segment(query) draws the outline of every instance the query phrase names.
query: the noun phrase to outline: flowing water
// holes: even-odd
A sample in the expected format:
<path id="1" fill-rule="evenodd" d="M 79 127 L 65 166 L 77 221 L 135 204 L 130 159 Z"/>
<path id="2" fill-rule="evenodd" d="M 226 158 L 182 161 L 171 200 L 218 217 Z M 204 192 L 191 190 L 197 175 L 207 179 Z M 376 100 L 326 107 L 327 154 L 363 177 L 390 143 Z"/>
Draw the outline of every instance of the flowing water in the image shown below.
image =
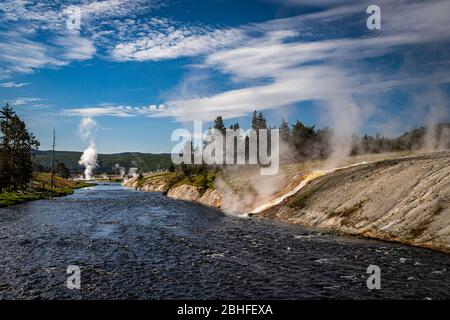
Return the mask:
<path id="1" fill-rule="evenodd" d="M 223 215 L 218 212 L 195 204 L 169 199 L 160 194 L 139 192 L 113 185 L 77 190 L 74 195 L 52 200 L 42 200 L 0 209 L 0 298 L 30 299 L 34 298 L 91 299 L 120 298 L 171 299 L 194 298 L 258 299 L 361 298 L 435 299 L 450 298 L 450 255 L 413 247 L 323 233 L 277 222 L 237 218 Z M 81 290 L 69 290 L 66 286 L 66 270 L 69 265 L 78 265 L 81 269 Z M 381 267 L 381 290 L 371 290 L 366 287 L 367 267 L 372 264 Z"/>

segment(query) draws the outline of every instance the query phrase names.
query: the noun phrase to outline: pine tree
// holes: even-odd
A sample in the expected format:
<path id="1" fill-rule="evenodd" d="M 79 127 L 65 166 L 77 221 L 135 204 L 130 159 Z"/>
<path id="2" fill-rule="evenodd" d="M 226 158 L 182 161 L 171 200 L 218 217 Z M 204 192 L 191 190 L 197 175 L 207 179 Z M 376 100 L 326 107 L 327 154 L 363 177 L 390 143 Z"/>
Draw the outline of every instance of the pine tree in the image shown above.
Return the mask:
<path id="1" fill-rule="evenodd" d="M 179 166 L 181 173 L 181 175 L 184 177 L 188 177 L 190 174 L 188 166 L 184 163 L 184 161 L 180 164 L 180 168 Z"/>
<path id="2" fill-rule="evenodd" d="M 284 141 L 289 141 L 290 133 L 290 129 L 288 124 L 285 120 L 284 118 L 283 118 L 280 125 L 279 130 L 281 139 Z"/>
<path id="3" fill-rule="evenodd" d="M 258 129 L 267 129 L 267 125 L 266 120 L 263 115 L 262 112 L 259 112 L 257 119 L 258 125 Z"/>
<path id="4" fill-rule="evenodd" d="M 31 180 L 34 166 L 32 157 L 34 149 L 38 148 L 39 144 L 34 135 L 28 131 L 25 124 L 17 115 L 11 107 L 7 104 L 0 112 L 0 129 L 1 133 L 0 148 L 0 189 L 6 188 L 15 190 L 26 188 Z"/>
<path id="5" fill-rule="evenodd" d="M 257 111 L 255 110 L 252 115 L 252 129 L 254 130 L 258 130 L 259 128 L 258 118 Z"/>
<path id="6" fill-rule="evenodd" d="M 0 128 L 1 132 L 0 143 L 1 141 L 0 150 L 0 193 L 4 189 L 9 187 L 11 183 L 11 176 L 9 156 L 11 152 L 10 149 L 10 142 L 9 144 L 10 135 L 8 132 L 9 127 L 6 124 L 8 120 L 11 116 L 12 108 L 11 110 L 7 104 L 0 113 Z"/>
<path id="7" fill-rule="evenodd" d="M 230 125 L 229 129 L 233 130 L 237 130 L 241 128 L 240 127 L 239 123 L 235 122 L 237 123 L 233 123 L 235 124 Z"/>
<path id="8" fill-rule="evenodd" d="M 63 178 L 68 179 L 70 176 L 70 171 L 66 166 L 64 163 L 56 161 L 56 170 L 55 168 L 57 175 L 58 175 Z"/>
<path id="9" fill-rule="evenodd" d="M 214 122 L 214 128 L 219 131 L 224 135 L 226 134 L 226 128 L 224 124 L 222 116 L 217 116 L 217 117 Z"/>

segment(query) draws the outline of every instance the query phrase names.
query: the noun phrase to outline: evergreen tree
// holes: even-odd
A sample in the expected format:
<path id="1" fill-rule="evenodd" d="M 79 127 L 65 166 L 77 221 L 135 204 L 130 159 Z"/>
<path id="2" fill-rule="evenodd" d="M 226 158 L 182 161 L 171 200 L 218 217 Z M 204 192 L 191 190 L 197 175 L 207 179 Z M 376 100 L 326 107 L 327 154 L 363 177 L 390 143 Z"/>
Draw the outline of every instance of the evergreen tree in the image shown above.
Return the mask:
<path id="1" fill-rule="evenodd" d="M 258 118 L 257 111 L 255 110 L 252 115 L 252 129 L 257 130 L 259 129 Z"/>
<path id="2" fill-rule="evenodd" d="M 56 165 L 56 170 L 55 170 L 57 174 L 58 175 L 63 178 L 66 179 L 68 179 L 70 176 L 70 171 L 66 166 L 65 164 L 61 162 L 57 162 Z"/>
<path id="3" fill-rule="evenodd" d="M 190 174 L 188 166 L 184 163 L 184 160 L 180 165 L 179 170 L 180 168 L 181 174 L 184 178 L 185 177 L 189 176 Z"/>
<path id="4" fill-rule="evenodd" d="M 267 125 L 266 120 L 263 115 L 262 112 L 259 112 L 257 119 L 258 125 L 258 129 L 267 129 Z"/>
<path id="5" fill-rule="evenodd" d="M 317 135 L 315 131 L 314 126 L 309 127 L 304 125 L 303 123 L 297 120 L 297 121 L 292 127 L 292 131 L 291 135 L 292 139 L 292 143 L 296 150 L 300 158 L 311 157 L 316 157 L 317 155 L 316 149 Z"/>
<path id="6" fill-rule="evenodd" d="M 290 129 L 288 124 L 285 120 L 284 118 L 283 118 L 280 125 L 279 129 L 280 137 L 283 141 L 289 141 L 290 133 Z"/>
<path id="7" fill-rule="evenodd" d="M 33 150 L 38 148 L 39 144 L 34 135 L 28 131 L 25 124 L 17 115 L 11 107 L 7 104 L 0 112 L 0 129 L 1 133 L 0 140 L 0 189 L 6 188 L 15 190 L 26 188 L 31 180 L 34 166 L 33 159 Z"/>
<path id="8" fill-rule="evenodd" d="M 267 125 L 266 120 L 263 115 L 262 112 L 259 112 L 259 113 L 255 110 L 252 115 L 252 129 L 259 131 L 259 129 L 267 129 Z"/>
<path id="9" fill-rule="evenodd" d="M 222 116 L 217 116 L 217 117 L 214 122 L 214 128 L 219 131 L 224 135 L 226 134 L 226 128 L 224 124 Z"/>
<path id="10" fill-rule="evenodd" d="M 230 124 L 230 129 L 233 130 L 239 130 L 240 128 L 239 122 L 238 124 L 237 122 L 235 123 L 231 125 Z"/>

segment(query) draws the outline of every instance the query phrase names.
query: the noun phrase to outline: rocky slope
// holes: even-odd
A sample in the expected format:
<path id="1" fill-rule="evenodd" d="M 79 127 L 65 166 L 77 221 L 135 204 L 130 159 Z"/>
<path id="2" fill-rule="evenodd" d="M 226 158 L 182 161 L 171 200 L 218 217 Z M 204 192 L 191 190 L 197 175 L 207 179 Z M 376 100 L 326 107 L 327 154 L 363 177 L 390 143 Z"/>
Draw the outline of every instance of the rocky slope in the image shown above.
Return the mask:
<path id="1" fill-rule="evenodd" d="M 220 208 L 222 203 L 222 194 L 218 191 L 214 189 L 210 189 L 206 190 L 202 195 L 195 186 L 189 185 L 181 185 L 176 187 L 172 188 L 167 192 L 167 196 L 176 199 L 188 201 L 197 202 L 204 205 L 216 208 Z"/>
<path id="2" fill-rule="evenodd" d="M 298 192 L 272 208 L 252 215 L 261 218 L 267 218 L 314 227 L 340 231 L 345 233 L 401 242 L 450 252 L 450 152 L 440 152 L 425 155 L 380 161 L 339 170 L 314 179 Z"/>
<path id="3" fill-rule="evenodd" d="M 207 189 L 204 193 L 200 192 L 198 188 L 192 185 L 186 184 L 176 185 L 171 188 L 171 183 L 172 173 L 160 173 L 146 176 L 141 182 L 137 177 L 127 181 L 122 185 L 148 192 L 164 192 L 169 197 L 180 200 L 195 202 L 208 206 L 216 208 L 221 208 L 222 202 L 223 202 L 221 193 L 215 189 Z"/>
<path id="4" fill-rule="evenodd" d="M 166 173 L 160 173 L 156 174 L 149 175 L 144 177 L 143 181 L 141 181 L 136 177 L 128 180 L 123 183 L 123 185 L 132 188 L 139 189 L 143 191 L 152 192 L 166 192 L 168 188 L 168 184 L 169 180 Z"/>

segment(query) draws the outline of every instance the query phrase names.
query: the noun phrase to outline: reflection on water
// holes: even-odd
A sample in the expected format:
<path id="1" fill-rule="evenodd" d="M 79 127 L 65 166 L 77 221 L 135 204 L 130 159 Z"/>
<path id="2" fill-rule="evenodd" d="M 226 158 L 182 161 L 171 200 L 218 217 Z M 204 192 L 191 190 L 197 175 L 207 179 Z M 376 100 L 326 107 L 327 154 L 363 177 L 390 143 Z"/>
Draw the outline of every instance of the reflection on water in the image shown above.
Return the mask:
<path id="1" fill-rule="evenodd" d="M 31 202 L 0 210 L 0 298 L 149 298 L 329 298 L 450 298 L 450 256 L 428 250 L 350 237 L 339 237 L 276 222 L 234 218 L 194 204 L 169 199 L 157 193 L 145 193 L 123 188 L 115 183 L 83 189 L 68 197 Z M 370 263 L 380 266 L 382 274 L 382 290 L 369 291 L 366 286 L 366 268 Z M 68 290 L 65 285 L 66 269 L 71 263 L 81 266 L 81 290 Z"/>

